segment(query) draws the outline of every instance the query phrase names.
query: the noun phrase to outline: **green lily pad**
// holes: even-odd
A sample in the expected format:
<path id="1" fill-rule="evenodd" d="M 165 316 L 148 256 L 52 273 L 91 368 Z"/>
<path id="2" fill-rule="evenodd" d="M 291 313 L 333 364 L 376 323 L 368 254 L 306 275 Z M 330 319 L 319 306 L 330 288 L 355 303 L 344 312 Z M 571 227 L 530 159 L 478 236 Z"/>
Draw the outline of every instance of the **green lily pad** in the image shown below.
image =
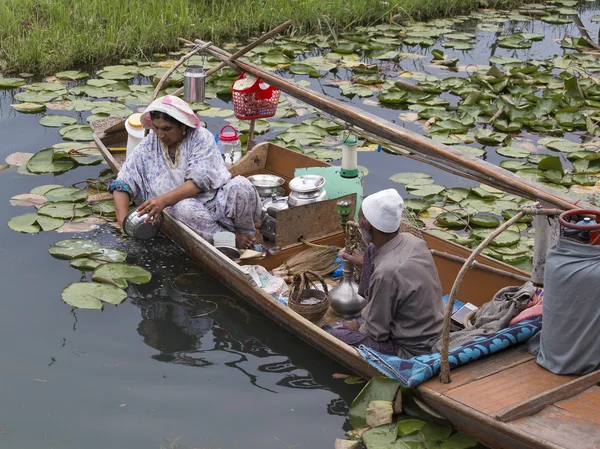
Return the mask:
<path id="1" fill-rule="evenodd" d="M 468 220 L 462 217 L 455 213 L 450 212 L 446 212 L 441 214 L 437 217 L 437 223 L 442 226 L 452 229 L 460 229 L 465 228 L 468 224 Z"/>
<path id="2" fill-rule="evenodd" d="M 17 100 L 26 103 L 45 103 L 53 101 L 61 96 L 59 93 L 50 91 L 38 91 L 40 92 L 32 91 L 25 91 L 17 94 L 13 97 Z"/>
<path id="3" fill-rule="evenodd" d="M 412 434 L 418 432 L 426 423 L 425 421 L 414 419 L 407 419 L 398 422 L 398 436 L 404 436 Z"/>
<path id="4" fill-rule="evenodd" d="M 23 215 L 14 217 L 9 220 L 8 223 L 9 228 L 15 231 L 25 233 L 37 233 L 40 231 L 40 227 L 37 224 L 37 213 L 29 213 Z"/>
<path id="5" fill-rule="evenodd" d="M 476 214 L 470 218 L 469 222 L 473 227 L 492 228 L 497 228 L 500 224 L 500 220 L 497 218 L 491 215 L 480 214 Z"/>
<path id="6" fill-rule="evenodd" d="M 87 73 L 76 70 L 73 70 L 69 71 L 65 71 L 56 73 L 55 76 L 58 79 L 73 80 L 79 80 L 87 78 L 89 78 L 89 74 Z"/>
<path id="7" fill-rule="evenodd" d="M 77 141 L 93 141 L 93 134 L 91 128 L 87 125 L 70 125 L 64 127 L 59 130 L 59 134 L 63 137 L 64 140 Z"/>
<path id="8" fill-rule="evenodd" d="M 44 196 L 46 192 L 57 188 L 64 187 L 61 185 L 55 184 L 51 184 L 49 185 L 44 185 L 33 188 L 30 192 L 31 194 Z"/>
<path id="9" fill-rule="evenodd" d="M 85 201 L 88 196 L 88 190 L 71 187 L 59 187 L 61 188 L 52 189 L 46 192 L 44 196 L 51 202 L 78 202 Z"/>
<path id="10" fill-rule="evenodd" d="M 27 169 L 32 173 L 58 173 L 66 171 L 74 167 L 75 165 L 73 161 L 69 160 L 54 160 L 54 151 L 51 147 L 40 151 L 32 156 L 27 162 Z"/>
<path id="11" fill-rule="evenodd" d="M 77 123 L 77 119 L 73 117 L 63 115 L 59 115 L 49 114 L 51 115 L 46 115 L 40 119 L 39 123 L 43 126 L 50 127 L 61 127 L 65 125 L 72 125 Z"/>
<path id="12" fill-rule="evenodd" d="M 317 149 L 313 151 L 310 155 L 315 158 L 326 161 L 339 160 L 342 156 L 342 152 L 338 150 L 333 150 L 325 148 L 320 148 L 322 149 Z"/>
<path id="13" fill-rule="evenodd" d="M 64 219 L 59 219 L 43 216 L 37 216 L 37 224 L 41 227 L 42 231 L 49 231 L 57 229 L 64 225 Z"/>
<path id="14" fill-rule="evenodd" d="M 508 146 L 496 149 L 497 153 L 503 156 L 513 158 L 524 158 L 530 155 L 531 151 L 526 149 L 512 146 Z"/>
<path id="15" fill-rule="evenodd" d="M 399 173 L 392 176 L 389 179 L 394 182 L 406 185 L 417 186 L 433 184 L 433 180 L 429 174 L 416 172 L 405 172 L 403 173 Z"/>
<path id="16" fill-rule="evenodd" d="M 457 187 L 455 188 L 451 188 L 447 189 L 444 193 L 445 197 L 446 195 L 450 201 L 457 203 L 467 198 L 469 194 L 470 190 L 465 188 Z"/>
<path id="17" fill-rule="evenodd" d="M 404 207 L 409 210 L 415 212 L 419 212 L 427 208 L 431 205 L 431 201 L 426 200 L 421 198 L 408 198 L 404 200 Z"/>
<path id="18" fill-rule="evenodd" d="M 569 141 L 565 139 L 549 137 L 550 138 L 544 138 L 539 140 L 538 143 L 545 146 L 550 149 L 562 152 L 570 153 L 573 152 L 579 152 L 583 150 L 583 147 L 579 144 Z"/>
<path id="19" fill-rule="evenodd" d="M 99 310 L 103 307 L 102 301 L 112 304 L 117 305 L 123 302 L 127 297 L 126 292 L 112 285 L 102 284 L 94 282 L 76 282 L 68 285 L 63 291 L 61 296 L 63 301 L 72 307 L 84 309 Z"/>
<path id="20" fill-rule="evenodd" d="M 525 162 L 512 160 L 502 160 L 499 165 L 503 168 L 507 170 L 515 172 L 523 169 L 530 168 L 531 166 Z"/>
<path id="21" fill-rule="evenodd" d="M 472 438 L 465 434 L 459 431 L 440 444 L 439 449 L 468 449 L 477 446 L 478 442 Z"/>
<path id="22" fill-rule="evenodd" d="M 507 220 L 519 213 L 519 210 L 513 209 L 506 209 L 501 212 L 501 215 Z M 529 223 L 533 222 L 533 217 L 531 216 L 525 216 L 523 217 L 516 222 L 518 223 Z"/>
<path id="23" fill-rule="evenodd" d="M 288 69 L 291 73 L 304 75 L 308 75 L 312 77 L 317 77 L 321 76 L 315 67 L 309 64 L 303 62 L 297 61 L 293 61 Z"/>
<path id="24" fill-rule="evenodd" d="M 432 184 L 428 185 L 421 186 L 415 190 L 411 190 L 410 193 L 415 196 L 425 197 L 426 196 L 435 195 L 439 194 L 445 190 L 445 186 L 436 185 Z"/>
<path id="25" fill-rule="evenodd" d="M 419 431 L 424 443 L 427 448 L 431 448 L 435 447 L 440 443 L 447 439 L 452 432 L 452 428 L 447 425 L 439 424 L 432 422 L 427 422 Z"/>
<path id="26" fill-rule="evenodd" d="M 450 232 L 444 231 L 440 229 L 428 229 L 427 232 L 428 233 L 439 238 L 446 240 L 453 241 L 457 239 L 457 235 Z"/>
<path id="27" fill-rule="evenodd" d="M 25 103 L 19 103 L 10 105 L 17 111 L 23 113 L 35 113 L 42 112 L 46 110 L 46 105 L 39 103 L 31 103 L 27 102 Z"/>
<path id="28" fill-rule="evenodd" d="M 26 80 L 22 78 L 4 78 L 0 75 L 0 89 L 8 89 L 17 88 L 22 86 L 26 84 Z"/>
<path id="29" fill-rule="evenodd" d="M 38 214 L 48 216 L 54 218 L 64 218 L 62 219 L 80 218 L 88 216 L 92 214 L 92 211 L 90 207 L 71 203 L 55 203 L 51 204 L 45 205 L 38 210 Z"/>
<path id="30" fill-rule="evenodd" d="M 350 424 L 357 429 L 364 427 L 366 424 L 366 417 L 365 419 L 366 410 L 372 400 L 383 400 L 393 402 L 400 386 L 400 382 L 393 379 L 382 377 L 372 377 L 367 384 L 353 401 L 350 407 L 349 418 Z"/>
<path id="31" fill-rule="evenodd" d="M 101 265 L 108 263 L 126 262 L 127 254 L 122 251 L 110 248 L 101 247 L 99 254 L 94 255 L 91 257 L 79 257 L 71 259 L 70 265 L 74 268 L 84 271 L 92 271 Z"/>
<path id="32" fill-rule="evenodd" d="M 477 157 L 481 157 L 485 155 L 487 153 L 485 149 L 463 145 L 454 145 L 452 148 L 460 150 L 462 152 L 471 156 Z"/>
<path id="33" fill-rule="evenodd" d="M 493 131 L 488 129 L 482 128 L 483 129 L 478 129 L 474 137 L 478 142 L 482 144 L 497 145 L 501 144 L 508 136 L 508 134 Z"/>
<path id="34" fill-rule="evenodd" d="M 94 256 L 102 254 L 103 248 L 101 244 L 85 239 L 75 238 L 73 239 L 68 239 L 57 242 L 49 248 L 49 253 L 54 257 L 60 259 L 70 259 Z"/>
<path id="35" fill-rule="evenodd" d="M 144 284 L 150 281 L 152 276 L 150 271 L 138 266 L 133 266 L 122 263 L 106 263 L 95 269 L 92 278 L 94 281 L 111 284 L 123 289 L 127 288 L 128 282 L 136 284 Z"/>
<path id="36" fill-rule="evenodd" d="M 396 440 L 398 432 L 396 423 L 379 426 L 368 430 L 361 435 L 361 437 L 366 449 L 390 449 L 396 446 L 391 444 Z"/>
<path id="37" fill-rule="evenodd" d="M 547 156 L 541 160 L 538 164 L 538 168 L 545 171 L 548 170 L 559 171 L 562 179 L 562 174 L 564 174 L 564 170 L 560 158 L 556 156 Z"/>

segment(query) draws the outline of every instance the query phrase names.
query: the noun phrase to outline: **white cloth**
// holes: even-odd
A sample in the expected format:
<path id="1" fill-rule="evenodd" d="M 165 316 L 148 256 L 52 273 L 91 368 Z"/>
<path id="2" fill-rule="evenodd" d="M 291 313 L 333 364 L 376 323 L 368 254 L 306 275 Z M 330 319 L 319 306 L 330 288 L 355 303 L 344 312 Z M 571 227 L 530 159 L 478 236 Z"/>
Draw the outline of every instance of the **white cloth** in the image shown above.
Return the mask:
<path id="1" fill-rule="evenodd" d="M 149 112 L 155 111 L 162 112 L 172 117 L 178 121 L 192 128 L 199 128 L 201 125 L 200 119 L 196 115 L 188 104 L 177 96 L 167 95 L 153 101 L 145 110 L 141 117 L 141 122 L 144 128 L 154 129 L 153 128 Z"/>
<path id="2" fill-rule="evenodd" d="M 392 233 L 398 230 L 401 222 L 404 205 L 402 198 L 395 189 L 387 189 L 368 196 L 362 201 L 362 208 L 363 214 L 370 224 L 376 229 L 385 233 Z"/>

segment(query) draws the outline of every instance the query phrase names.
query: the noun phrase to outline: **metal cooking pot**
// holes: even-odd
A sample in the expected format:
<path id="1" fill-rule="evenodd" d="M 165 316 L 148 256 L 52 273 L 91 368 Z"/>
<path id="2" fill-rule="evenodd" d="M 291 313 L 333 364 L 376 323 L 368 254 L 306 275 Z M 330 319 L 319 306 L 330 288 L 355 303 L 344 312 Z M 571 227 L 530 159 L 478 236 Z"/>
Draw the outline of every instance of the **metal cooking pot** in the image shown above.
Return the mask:
<path id="1" fill-rule="evenodd" d="M 157 235 L 163 220 L 162 213 L 158 216 L 154 224 L 150 221 L 144 222 L 148 215 L 148 214 L 139 215 L 136 209 L 132 209 L 125 217 L 123 221 L 122 228 L 127 235 L 136 239 L 145 240 L 151 239 Z"/>
<path id="2" fill-rule="evenodd" d="M 289 208 L 288 201 L 288 196 L 278 196 L 274 193 L 270 198 L 263 200 L 262 207 L 262 219 L 264 219 L 267 214 L 269 208 L 273 208 L 277 210 L 284 210 Z"/>
<path id="3" fill-rule="evenodd" d="M 292 191 L 288 198 L 288 204 L 290 207 L 294 207 L 326 200 L 328 199 L 326 189 L 321 189 L 314 192 L 304 193 Z"/>
<path id="4" fill-rule="evenodd" d="M 289 185 L 291 192 L 288 199 L 288 203 L 290 207 L 294 207 L 312 203 L 325 200 L 327 199 L 327 193 L 323 187 L 325 183 L 325 178 L 318 175 L 304 175 L 293 178 L 290 182 Z"/>
<path id="5" fill-rule="evenodd" d="M 272 196 L 270 195 L 276 194 L 281 192 L 281 187 L 285 181 L 284 179 L 278 176 L 266 174 L 261 174 L 259 175 L 253 175 L 246 178 L 254 185 L 260 197 L 267 198 Z"/>

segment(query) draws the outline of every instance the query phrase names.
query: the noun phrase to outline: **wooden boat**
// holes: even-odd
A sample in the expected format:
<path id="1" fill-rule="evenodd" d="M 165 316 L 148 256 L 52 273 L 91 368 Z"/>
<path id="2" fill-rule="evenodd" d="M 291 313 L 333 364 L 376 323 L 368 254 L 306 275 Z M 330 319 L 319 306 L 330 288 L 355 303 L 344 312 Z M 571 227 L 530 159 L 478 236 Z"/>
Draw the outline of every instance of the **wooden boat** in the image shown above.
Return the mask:
<path id="1" fill-rule="evenodd" d="M 424 402 L 451 421 L 453 425 L 493 448 L 513 448 L 600 447 L 600 388 L 595 385 L 600 379 L 599 371 L 584 377 L 556 376 L 539 367 L 531 355 L 521 346 L 453 371 L 453 383 L 443 385 L 437 380 L 432 380 L 417 388 Z M 366 362 L 355 349 L 339 341 L 317 326 L 283 305 L 259 288 L 253 287 L 237 263 L 224 256 L 187 226 L 166 213 L 162 231 L 195 260 L 236 293 L 277 323 L 352 371 L 366 378 L 381 374 Z M 276 174 L 289 181 L 298 167 L 314 167 L 330 165 L 269 143 L 264 143 L 256 146 L 231 168 L 232 174 L 246 176 L 258 173 Z M 523 283 L 527 278 L 527 273 L 482 255 L 472 270 L 467 274 L 460 292 L 461 300 L 480 305 L 489 300 L 501 287 Z M 449 292 L 469 250 L 423 231 L 423 236 L 433 254 L 445 294 Z M 294 254 L 305 249 L 305 243 L 294 242 L 284 246 L 279 254 L 250 262 L 272 269 Z M 338 223 L 339 229 L 307 238 L 310 243 L 343 245 L 343 232 Z M 114 156 L 102 136 L 94 137 L 108 164 L 116 173 L 120 169 L 122 156 Z M 503 422 L 522 415 L 526 416 L 507 422 Z M 577 438 L 568 436 L 576 430 Z M 579 392 L 575 397 L 558 401 Z M 541 409 L 540 414 L 528 415 Z M 115 142 L 118 147 L 124 143 Z"/>

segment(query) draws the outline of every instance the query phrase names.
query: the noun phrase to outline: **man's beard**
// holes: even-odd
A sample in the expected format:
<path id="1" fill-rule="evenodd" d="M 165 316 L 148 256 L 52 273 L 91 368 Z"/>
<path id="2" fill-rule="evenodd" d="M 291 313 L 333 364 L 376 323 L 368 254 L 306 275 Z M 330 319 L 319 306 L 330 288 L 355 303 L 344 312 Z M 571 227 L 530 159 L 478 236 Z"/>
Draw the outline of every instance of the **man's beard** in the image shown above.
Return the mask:
<path id="1" fill-rule="evenodd" d="M 367 230 L 363 227 L 361 227 L 363 241 L 368 247 L 372 242 L 372 232 L 368 230 Z"/>

